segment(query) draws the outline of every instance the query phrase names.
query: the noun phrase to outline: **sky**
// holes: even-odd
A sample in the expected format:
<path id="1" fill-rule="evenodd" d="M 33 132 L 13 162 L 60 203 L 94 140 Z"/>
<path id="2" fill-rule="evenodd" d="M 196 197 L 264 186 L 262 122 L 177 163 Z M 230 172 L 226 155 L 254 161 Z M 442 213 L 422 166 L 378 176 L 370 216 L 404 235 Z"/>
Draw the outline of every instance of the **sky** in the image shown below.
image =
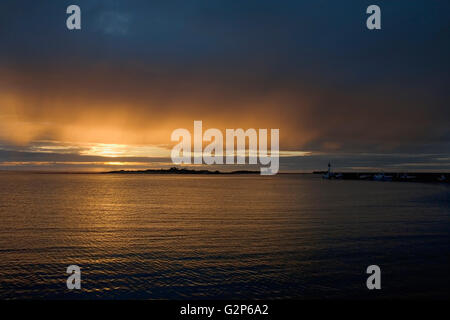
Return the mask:
<path id="1" fill-rule="evenodd" d="M 0 5 L 0 170 L 53 170 L 72 171 L 170 167 L 171 133 L 179 127 L 193 131 L 193 120 L 202 120 L 204 129 L 211 128 L 276 128 L 280 129 L 280 171 L 305 171 L 325 169 L 329 160 L 337 168 L 344 170 L 450 171 L 450 71 L 450 1 L 309 1 L 187 0 L 143 1 L 93 0 L 50 1 L 1 0 Z M 373 3 L 381 7 L 381 30 L 368 30 L 366 8 Z M 66 8 L 74 3 L 81 8 L 81 30 L 68 30 Z"/>

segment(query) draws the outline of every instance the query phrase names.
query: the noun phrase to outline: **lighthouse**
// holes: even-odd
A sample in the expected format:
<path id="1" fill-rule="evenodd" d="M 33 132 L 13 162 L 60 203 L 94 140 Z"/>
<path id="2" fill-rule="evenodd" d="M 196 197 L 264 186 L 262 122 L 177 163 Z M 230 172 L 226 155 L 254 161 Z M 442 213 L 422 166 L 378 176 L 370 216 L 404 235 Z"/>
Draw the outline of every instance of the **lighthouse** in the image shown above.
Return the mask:
<path id="1" fill-rule="evenodd" d="M 331 164 L 329 161 L 328 165 L 328 169 L 327 173 L 323 175 L 323 179 L 330 179 L 334 176 L 333 175 L 331 171 Z"/>

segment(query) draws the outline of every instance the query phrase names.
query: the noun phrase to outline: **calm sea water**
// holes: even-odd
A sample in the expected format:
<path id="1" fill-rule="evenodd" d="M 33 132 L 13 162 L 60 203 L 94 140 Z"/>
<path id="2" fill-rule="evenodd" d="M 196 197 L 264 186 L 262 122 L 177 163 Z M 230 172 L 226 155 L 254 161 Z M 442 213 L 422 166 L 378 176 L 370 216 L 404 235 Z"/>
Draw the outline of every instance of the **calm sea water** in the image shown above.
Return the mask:
<path id="1" fill-rule="evenodd" d="M 325 181 L 315 175 L 241 176 L 186 176 L 71 174 L 0 174 L 0 298 L 135 298 L 139 299 L 230 298 L 388 298 L 449 297 L 450 243 L 450 189 L 448 185 L 365 181 Z M 366 289 L 366 267 L 372 264 L 380 265 L 382 273 L 382 290 L 374 292 Z M 82 291 L 66 289 L 66 267 L 72 264 L 80 265 L 82 272 Z"/>

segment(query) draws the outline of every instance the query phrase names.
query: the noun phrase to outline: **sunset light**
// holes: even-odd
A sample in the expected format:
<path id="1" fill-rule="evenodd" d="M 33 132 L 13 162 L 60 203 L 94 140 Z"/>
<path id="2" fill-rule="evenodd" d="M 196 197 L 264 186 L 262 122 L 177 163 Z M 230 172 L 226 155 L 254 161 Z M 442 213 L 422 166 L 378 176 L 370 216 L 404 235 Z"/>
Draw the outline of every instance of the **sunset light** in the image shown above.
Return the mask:
<path id="1" fill-rule="evenodd" d="M 441 300 L 447 310 L 450 291 L 450 1 L 408 0 L 319 0 L 0 0 L 0 302 L 18 318 L 22 310 L 43 315 L 106 318 L 106 312 L 159 319 L 260 319 L 333 318 L 354 315 L 363 320 L 367 315 L 382 319 L 395 314 L 381 306 L 400 306 L 398 320 L 417 306 L 425 308 L 423 319 L 439 317 L 438 303 L 429 305 L 421 301 Z M 85 300 L 112 300 L 98 306 Z M 62 306 L 60 313 L 47 300 Z M 52 306 L 44 312 L 39 305 Z"/>

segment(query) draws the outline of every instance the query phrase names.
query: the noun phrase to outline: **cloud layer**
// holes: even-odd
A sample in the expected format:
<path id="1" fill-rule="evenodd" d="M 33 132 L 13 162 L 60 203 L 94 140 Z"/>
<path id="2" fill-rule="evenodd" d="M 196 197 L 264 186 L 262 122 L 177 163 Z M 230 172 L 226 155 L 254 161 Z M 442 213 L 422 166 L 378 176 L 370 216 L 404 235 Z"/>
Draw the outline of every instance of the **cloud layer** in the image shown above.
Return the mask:
<path id="1" fill-rule="evenodd" d="M 441 155 L 444 159 L 450 152 L 449 70 L 450 30 L 447 14 L 450 4 L 401 1 L 383 4 L 383 29 L 376 34 L 365 29 L 365 3 L 339 2 L 339 4 L 260 1 L 256 3 L 251 1 L 170 1 L 150 3 L 146 1 L 78 1 L 82 11 L 82 31 L 65 30 L 65 2 L 2 1 L 0 13 L 0 38 L 4 49 L 0 54 L 0 149 L 12 151 L 18 147 L 27 152 L 42 152 L 35 147 L 44 140 L 74 147 L 73 154 L 84 156 L 74 149 L 87 144 L 113 144 L 170 148 L 170 132 L 179 127 L 192 129 L 193 120 L 202 120 L 205 127 L 228 128 L 280 128 L 281 149 L 310 151 L 315 154 L 344 155 L 348 158 L 363 154 Z M 301 169 L 302 158 L 291 167 Z M 414 163 L 434 162 L 429 158 Z"/>

